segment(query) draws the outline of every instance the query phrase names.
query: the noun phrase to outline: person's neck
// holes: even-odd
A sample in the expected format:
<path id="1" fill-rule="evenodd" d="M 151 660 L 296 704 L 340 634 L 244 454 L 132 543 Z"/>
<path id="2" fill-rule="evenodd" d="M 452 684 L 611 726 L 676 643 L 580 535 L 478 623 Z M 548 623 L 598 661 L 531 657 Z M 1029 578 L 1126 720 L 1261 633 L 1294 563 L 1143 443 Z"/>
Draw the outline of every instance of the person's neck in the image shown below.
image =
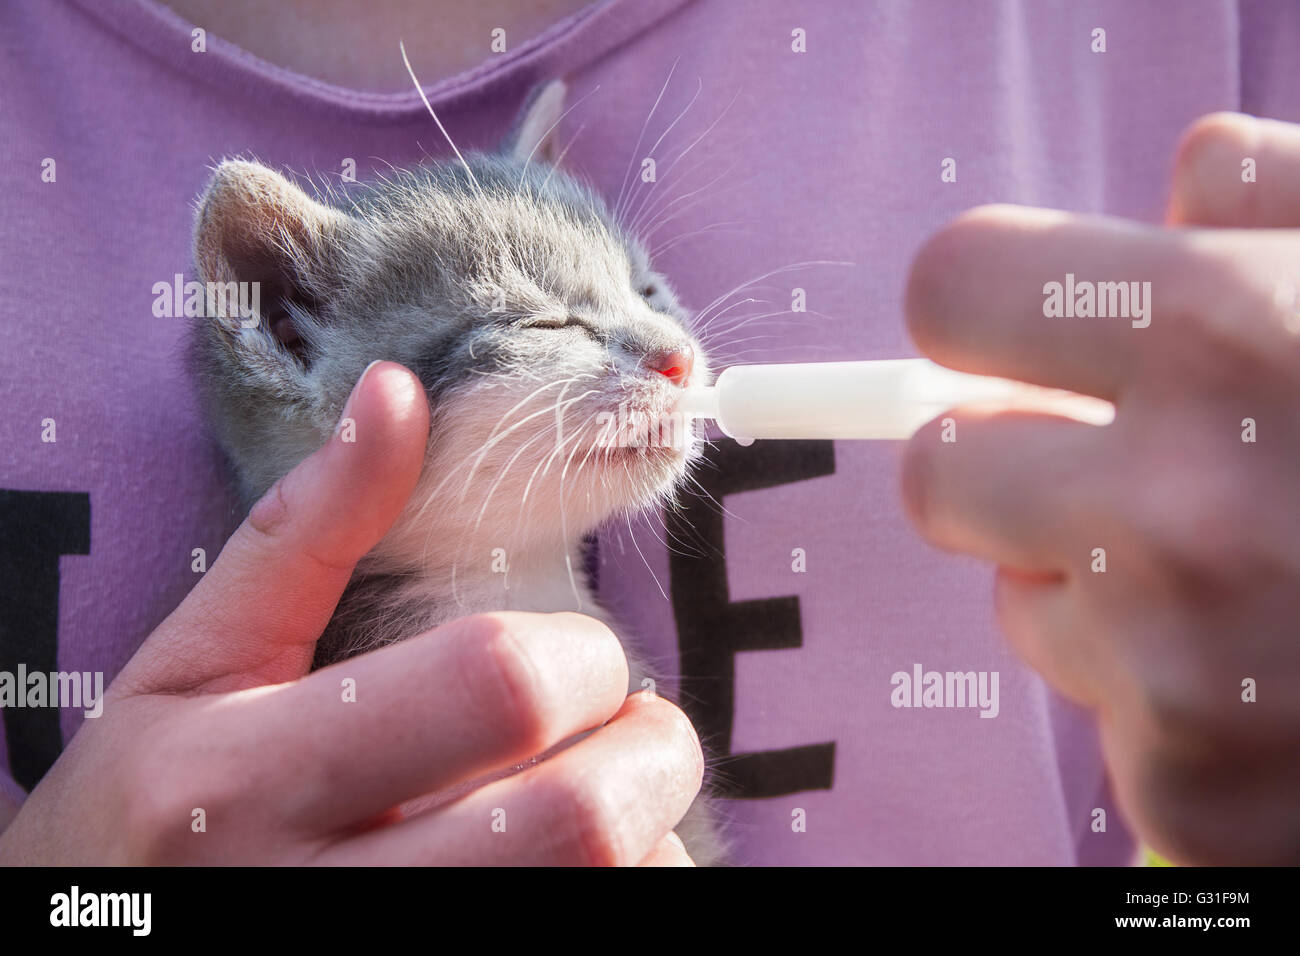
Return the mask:
<path id="1" fill-rule="evenodd" d="M 533 37 L 588 4 L 592 0 L 484 0 L 441 2 L 417 0 L 312 0 L 163 0 L 169 7 L 194 24 L 275 65 L 340 86 L 364 91 L 387 92 L 408 88 L 410 83 L 397 47 L 402 39 L 422 83 L 429 84 L 469 69 L 499 52 L 493 49 L 493 30 L 504 29 L 507 50 Z"/>

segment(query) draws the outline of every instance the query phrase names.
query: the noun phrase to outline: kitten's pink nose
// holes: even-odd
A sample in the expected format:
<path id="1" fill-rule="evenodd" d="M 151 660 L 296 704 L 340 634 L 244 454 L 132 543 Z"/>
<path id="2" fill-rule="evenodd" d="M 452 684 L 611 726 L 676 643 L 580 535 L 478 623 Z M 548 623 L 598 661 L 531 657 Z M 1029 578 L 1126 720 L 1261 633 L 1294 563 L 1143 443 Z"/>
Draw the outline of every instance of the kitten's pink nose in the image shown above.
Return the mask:
<path id="1" fill-rule="evenodd" d="M 647 367 L 667 377 L 676 385 L 682 385 L 688 380 L 693 369 L 694 356 L 692 347 L 687 343 L 674 348 L 656 350 L 648 354 L 645 361 Z"/>

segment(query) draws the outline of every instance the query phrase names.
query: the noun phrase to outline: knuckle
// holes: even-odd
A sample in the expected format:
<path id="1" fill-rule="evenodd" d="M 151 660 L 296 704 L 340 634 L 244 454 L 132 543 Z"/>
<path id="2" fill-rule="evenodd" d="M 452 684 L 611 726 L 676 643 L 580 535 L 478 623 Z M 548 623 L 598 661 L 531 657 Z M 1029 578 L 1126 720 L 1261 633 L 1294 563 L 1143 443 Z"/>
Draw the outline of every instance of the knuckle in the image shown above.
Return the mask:
<path id="1" fill-rule="evenodd" d="M 619 803 L 614 795 L 612 785 L 603 774 L 596 773 L 571 782 L 564 787 L 562 798 L 567 807 L 572 850 L 580 866 L 613 866 L 628 865 L 637 861 L 628 859 L 628 842 L 623 832 L 623 814 L 619 812 Z"/>
<path id="2" fill-rule="evenodd" d="M 1292 358 L 1289 339 L 1282 337 L 1283 322 L 1271 320 L 1278 312 L 1279 283 L 1272 269 L 1258 260 L 1263 247 L 1243 247 L 1239 237 L 1206 231 L 1182 239 L 1175 253 L 1179 260 L 1177 280 L 1184 287 L 1177 294 L 1182 303 L 1171 333 L 1162 338 L 1166 362 L 1181 366 L 1200 386 L 1228 388 L 1257 381 L 1261 370 Z"/>
<path id="3" fill-rule="evenodd" d="M 1231 157 L 1234 171 L 1249 137 L 1248 122 L 1240 114 L 1229 112 L 1216 112 L 1199 117 L 1184 130 L 1175 151 L 1175 173 L 1194 170 L 1205 163 L 1218 161 L 1224 157 Z"/>
<path id="4" fill-rule="evenodd" d="M 1188 574 L 1213 576 L 1228 566 L 1225 555 L 1238 546 L 1245 512 L 1250 508 L 1239 466 L 1225 460 L 1217 424 L 1205 425 L 1184 414 L 1158 431 L 1147 426 L 1120 425 L 1111 454 L 1126 464 L 1097 478 L 1094 488 L 1098 535 L 1111 541 L 1110 556 L 1127 570 L 1118 580 L 1139 588 L 1176 581 Z"/>
<path id="5" fill-rule="evenodd" d="M 1214 308 L 1201 310 L 1203 316 L 1212 313 L 1225 315 L 1221 326 L 1230 332 L 1247 329 L 1272 307 L 1276 290 L 1272 270 L 1266 261 L 1259 260 L 1271 250 L 1263 244 L 1249 249 L 1243 246 L 1239 236 L 1211 232 L 1200 234 L 1190 248 L 1194 251 L 1188 276 L 1199 276 L 1206 287 L 1206 302 L 1214 302 Z"/>
<path id="6" fill-rule="evenodd" d="M 598 767 L 587 773 L 570 775 L 556 780 L 554 798 L 561 810 L 564 853 L 576 864 L 586 866 L 626 866 L 639 862 L 640 852 L 632 834 L 641 828 L 636 821 L 644 815 L 639 801 L 635 810 L 630 810 L 626 779 L 610 768 Z M 631 704 L 642 709 L 639 714 L 651 727 L 657 742 L 649 746 L 645 771 L 662 790 L 653 790 L 653 798 L 674 799 L 680 793 L 698 791 L 703 778 L 704 758 L 698 738 L 690 721 L 679 708 L 659 697 Z"/>
<path id="7" fill-rule="evenodd" d="M 1242 158 L 1254 152 L 1257 138 L 1251 127 L 1252 121 L 1239 114 L 1219 112 L 1201 117 L 1186 128 L 1175 150 L 1172 174 L 1172 197 L 1181 219 L 1207 226 L 1243 225 L 1257 217 L 1257 193 L 1253 187 L 1243 188 L 1240 174 Z"/>
<path id="8" fill-rule="evenodd" d="M 1248 506 L 1235 470 L 1216 463 L 1196 465 L 1185 463 L 1169 479 L 1144 482 L 1140 490 L 1128 494 L 1127 523 L 1135 534 L 1151 570 L 1162 583 L 1189 597 L 1214 598 L 1218 586 L 1232 579 L 1252 562 L 1247 560 L 1248 545 L 1242 538 L 1242 529 L 1249 526 L 1245 512 Z"/>
<path id="9" fill-rule="evenodd" d="M 235 554 L 245 553 L 245 561 L 249 555 L 283 552 L 287 547 L 328 575 L 351 574 L 357 556 L 341 556 L 331 554 L 328 545 L 322 550 L 304 545 L 295 541 L 295 527 L 305 519 L 298 501 L 301 497 L 300 485 L 303 479 L 299 469 L 295 469 L 279 479 L 253 506 L 243 524 L 236 531 L 232 541 L 243 545 L 228 549 Z"/>
<path id="10" fill-rule="evenodd" d="M 275 538 L 289 522 L 290 518 L 289 498 L 285 493 L 286 476 L 276 481 L 272 486 L 253 506 L 248 515 L 245 523 L 249 532 L 259 538 Z"/>
<path id="11" fill-rule="evenodd" d="M 462 656 L 466 686 L 477 689 L 470 697 L 482 703 L 481 714 L 508 740 L 521 750 L 536 752 L 548 747 L 552 720 L 549 694 L 529 642 L 520 638 L 517 625 L 508 615 L 485 614 L 474 616 L 469 622 L 472 636 L 468 653 Z"/>
<path id="12" fill-rule="evenodd" d="M 211 809 L 211 801 L 199 796 L 201 789 L 190 765 L 166 747 L 150 747 L 134 760 L 131 779 L 145 782 L 132 791 L 123 810 L 123 831 L 130 858 L 138 863 L 163 864 L 183 861 L 193 856 L 192 814 L 196 808 Z"/>

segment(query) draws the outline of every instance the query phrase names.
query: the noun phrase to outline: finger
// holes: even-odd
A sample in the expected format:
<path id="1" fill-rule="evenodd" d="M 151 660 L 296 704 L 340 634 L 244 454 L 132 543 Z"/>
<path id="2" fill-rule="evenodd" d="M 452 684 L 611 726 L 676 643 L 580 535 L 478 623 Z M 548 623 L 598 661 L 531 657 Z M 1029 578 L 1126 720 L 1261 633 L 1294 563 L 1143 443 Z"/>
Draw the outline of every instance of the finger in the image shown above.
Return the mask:
<path id="1" fill-rule="evenodd" d="M 502 613 L 470 616 L 427 633 L 332 666 L 266 695 L 261 693 L 223 724 L 223 736 L 232 752 L 263 755 L 246 769 L 256 785 L 246 800 L 274 816 L 277 824 L 317 832 L 350 825 L 407 801 L 525 761 L 582 732 L 605 723 L 618 712 L 627 694 L 628 668 L 620 642 L 605 625 L 585 615 Z M 269 727 L 276 728 L 276 748 L 257 747 Z M 284 754 L 309 755 L 304 759 L 285 760 Z"/>
<path id="2" fill-rule="evenodd" d="M 703 762 L 698 739 L 683 712 L 662 698 L 639 693 L 628 696 L 617 716 L 601 729 L 553 757 L 517 775 L 489 784 L 446 808 L 350 838 L 323 851 L 317 861 L 325 864 L 484 865 L 633 865 L 644 860 L 687 811 L 702 782 Z"/>
<path id="3" fill-rule="evenodd" d="M 1083 639 L 1089 629 L 1081 624 L 1079 611 L 1073 600 L 1074 588 L 1066 581 L 1048 579 L 999 566 L 994 582 L 994 606 L 998 624 L 1016 653 L 1052 687 L 1075 702 L 1087 706 L 1094 705 L 1100 700 L 1098 674 L 1100 667 L 1095 647 Z"/>
<path id="4" fill-rule="evenodd" d="M 1089 521 L 1088 503 L 1094 495 L 1098 463 L 1105 460 L 1100 445 L 1106 429 L 1059 417 L 1022 412 L 957 409 L 923 426 L 904 448 L 901 486 L 906 512 L 920 533 L 933 544 L 1025 570 L 1064 573 L 1081 558 L 1070 550 Z"/>
<path id="5" fill-rule="evenodd" d="M 696 865 L 687 852 L 685 846 L 675 832 L 670 831 L 651 852 L 648 856 L 639 863 L 639 867 L 692 867 Z"/>
<path id="6" fill-rule="evenodd" d="M 1300 126 L 1223 111 L 1198 119 L 1184 134 L 1176 152 L 1167 218 L 1173 224 L 1225 227 L 1300 227 Z"/>
<path id="7" fill-rule="evenodd" d="M 402 509 L 420 475 L 428 433 L 429 411 L 421 384 L 406 368 L 388 362 L 372 364 L 355 387 L 341 418 L 355 427 L 339 431 L 265 494 L 224 547 L 218 559 L 174 613 L 153 633 L 125 671 L 126 685 L 139 692 L 176 688 L 221 690 L 291 679 L 307 671 L 316 641 L 333 612 L 356 562 L 380 540 Z"/>
<path id="8" fill-rule="evenodd" d="M 927 241 L 913 261 L 907 285 L 905 307 L 910 332 L 920 349 L 942 364 L 967 371 L 1002 376 L 1114 400 L 1123 387 L 1153 366 L 1177 329 L 1179 317 L 1200 309 L 1207 298 L 1212 302 L 1221 270 L 1198 269 L 1202 250 L 1193 237 L 1111 218 L 1077 216 L 1053 211 L 1012 206 L 988 206 L 964 214 Z"/>

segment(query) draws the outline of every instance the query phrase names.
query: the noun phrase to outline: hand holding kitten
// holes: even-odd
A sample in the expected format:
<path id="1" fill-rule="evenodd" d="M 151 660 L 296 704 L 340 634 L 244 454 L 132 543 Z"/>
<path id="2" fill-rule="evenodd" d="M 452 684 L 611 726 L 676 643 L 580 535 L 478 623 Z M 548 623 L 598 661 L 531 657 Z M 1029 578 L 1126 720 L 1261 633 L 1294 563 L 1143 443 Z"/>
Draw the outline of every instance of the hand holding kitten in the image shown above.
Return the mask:
<path id="1" fill-rule="evenodd" d="M 699 744 L 687 718 L 668 701 L 639 694 L 626 697 L 627 665 L 620 643 L 604 624 L 578 614 L 478 614 L 309 675 L 315 643 L 359 560 L 383 536 L 406 502 L 422 468 L 430 417 L 420 382 L 398 364 L 377 362 L 355 387 L 344 415 L 355 423 L 355 443 L 335 437 L 265 494 L 190 595 L 150 636 L 107 691 L 103 717 L 87 721 L 0 837 L 0 862 L 74 864 L 282 863 L 287 864 L 691 864 L 671 830 L 695 797 L 703 774 Z M 514 766 L 592 727 L 599 729 L 542 763 L 479 787 L 449 805 L 404 818 L 398 805 Z"/>

